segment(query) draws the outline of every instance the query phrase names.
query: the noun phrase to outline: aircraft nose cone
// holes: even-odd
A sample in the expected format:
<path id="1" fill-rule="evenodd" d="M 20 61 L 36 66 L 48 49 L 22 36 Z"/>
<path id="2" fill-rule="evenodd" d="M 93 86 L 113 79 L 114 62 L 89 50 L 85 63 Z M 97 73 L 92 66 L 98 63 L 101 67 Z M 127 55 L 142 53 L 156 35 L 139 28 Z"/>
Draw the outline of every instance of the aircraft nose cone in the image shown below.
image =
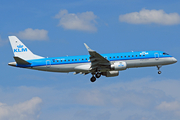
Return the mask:
<path id="1" fill-rule="evenodd" d="M 177 59 L 173 57 L 172 61 L 175 63 L 177 62 Z"/>

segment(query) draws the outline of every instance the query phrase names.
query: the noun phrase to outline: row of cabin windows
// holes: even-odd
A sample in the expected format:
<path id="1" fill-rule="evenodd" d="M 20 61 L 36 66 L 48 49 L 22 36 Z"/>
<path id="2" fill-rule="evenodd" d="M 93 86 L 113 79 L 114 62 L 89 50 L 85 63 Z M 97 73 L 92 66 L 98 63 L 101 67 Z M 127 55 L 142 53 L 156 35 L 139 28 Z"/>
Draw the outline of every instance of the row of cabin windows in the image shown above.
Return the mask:
<path id="1" fill-rule="evenodd" d="M 70 58 L 69 60 L 59 60 L 53 59 L 53 62 L 57 61 L 58 62 L 62 62 L 65 61 L 63 62 L 70 61 Z M 78 60 L 80 61 L 83 60 L 81 61 L 85 60 L 89 60 L 86 58 L 84 59 L 72 59 L 71 61 L 78 61 Z M 132 55 L 132 57 L 138 57 L 138 55 L 133 56 L 135 55 Z M 118 59 L 120 56 L 117 56 Z M 125 56 L 124 56 L 125 59 L 127 57 Z M 141 57 L 143 55 L 139 55 Z M 108 57 L 111 59 L 112 57 Z M 121 58 L 123 58 L 123 57 L 122 55 Z M 130 56 L 131 55 L 127 56 L 130 57 Z M 116 56 L 113 57 L 114 59 L 115 57 Z M 105 57 L 106 59 L 108 58 L 106 57 Z M 143 56 L 145 56 L 144 54 Z"/>
<path id="2" fill-rule="evenodd" d="M 53 62 L 61 62 L 65 61 L 63 62 L 70 61 L 70 58 L 69 60 L 61 60 L 53 59 Z M 72 59 L 71 61 L 78 61 L 78 60 L 80 61 L 83 60 L 81 61 L 85 60 L 89 60 L 86 58 L 84 59 Z"/>
<path id="3" fill-rule="evenodd" d="M 138 57 L 138 55 L 134 55 L 136 56 L 132 55 L 132 57 Z M 139 57 L 144 56 L 146 55 L 139 55 Z M 116 57 L 119 58 L 121 57 L 119 56 Z M 129 54 L 128 57 L 131 57 Z M 115 55 L 113 58 L 116 58 Z M 122 56 L 121 56 L 122 59 L 124 57 Z M 125 59 L 127 56 L 124 56 Z M 112 57 L 108 57 L 111 59 Z"/>

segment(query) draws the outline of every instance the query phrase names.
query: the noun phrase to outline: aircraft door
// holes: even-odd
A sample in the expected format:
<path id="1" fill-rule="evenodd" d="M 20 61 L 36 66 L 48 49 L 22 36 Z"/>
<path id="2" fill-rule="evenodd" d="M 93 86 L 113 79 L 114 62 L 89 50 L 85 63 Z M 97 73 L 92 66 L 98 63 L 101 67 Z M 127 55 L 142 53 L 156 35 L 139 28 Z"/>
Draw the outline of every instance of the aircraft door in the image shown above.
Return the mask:
<path id="1" fill-rule="evenodd" d="M 159 54 L 157 53 L 153 54 L 155 55 L 155 59 L 158 60 L 159 58 Z"/>
<path id="2" fill-rule="evenodd" d="M 51 61 L 50 60 L 46 60 L 46 66 L 47 68 L 51 67 Z"/>

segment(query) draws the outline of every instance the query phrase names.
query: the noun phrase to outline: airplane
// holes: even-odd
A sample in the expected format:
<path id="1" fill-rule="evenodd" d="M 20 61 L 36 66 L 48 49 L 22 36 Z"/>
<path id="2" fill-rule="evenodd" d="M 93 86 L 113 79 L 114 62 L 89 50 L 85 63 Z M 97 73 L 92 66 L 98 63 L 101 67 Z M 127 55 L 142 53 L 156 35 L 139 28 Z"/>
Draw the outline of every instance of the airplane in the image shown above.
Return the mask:
<path id="1" fill-rule="evenodd" d="M 60 72 L 65 73 L 74 72 L 74 74 L 82 74 L 86 75 L 90 73 L 93 75 L 90 79 L 91 82 L 95 82 L 96 78 L 100 78 L 102 76 L 110 77 L 114 77 L 119 75 L 119 71 L 125 70 L 128 68 L 148 67 L 152 66 L 156 66 L 158 69 L 158 74 L 161 74 L 160 68 L 164 65 L 167 65 L 172 64 L 177 62 L 177 59 L 170 55 L 162 51 L 146 51 L 134 52 L 118 53 L 104 54 L 100 54 L 97 52 L 93 50 L 84 43 L 84 44 L 86 48 L 90 55 L 73 56 L 55 57 L 51 58 L 43 57 L 33 54 L 16 36 L 9 36 L 9 38 L 14 54 L 14 58 L 15 62 L 12 62 L 8 63 L 8 65 L 21 68 L 33 69 L 36 70 L 54 72 Z"/>

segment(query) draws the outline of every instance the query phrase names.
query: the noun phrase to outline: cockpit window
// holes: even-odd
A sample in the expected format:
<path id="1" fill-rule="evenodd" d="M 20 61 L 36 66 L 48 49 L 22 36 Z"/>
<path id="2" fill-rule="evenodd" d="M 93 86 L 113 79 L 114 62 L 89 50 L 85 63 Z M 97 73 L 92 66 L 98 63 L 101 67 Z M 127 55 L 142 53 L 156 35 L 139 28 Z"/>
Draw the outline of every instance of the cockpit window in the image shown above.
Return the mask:
<path id="1" fill-rule="evenodd" d="M 170 54 L 164 53 L 162 54 L 164 55 L 168 55 Z"/>

